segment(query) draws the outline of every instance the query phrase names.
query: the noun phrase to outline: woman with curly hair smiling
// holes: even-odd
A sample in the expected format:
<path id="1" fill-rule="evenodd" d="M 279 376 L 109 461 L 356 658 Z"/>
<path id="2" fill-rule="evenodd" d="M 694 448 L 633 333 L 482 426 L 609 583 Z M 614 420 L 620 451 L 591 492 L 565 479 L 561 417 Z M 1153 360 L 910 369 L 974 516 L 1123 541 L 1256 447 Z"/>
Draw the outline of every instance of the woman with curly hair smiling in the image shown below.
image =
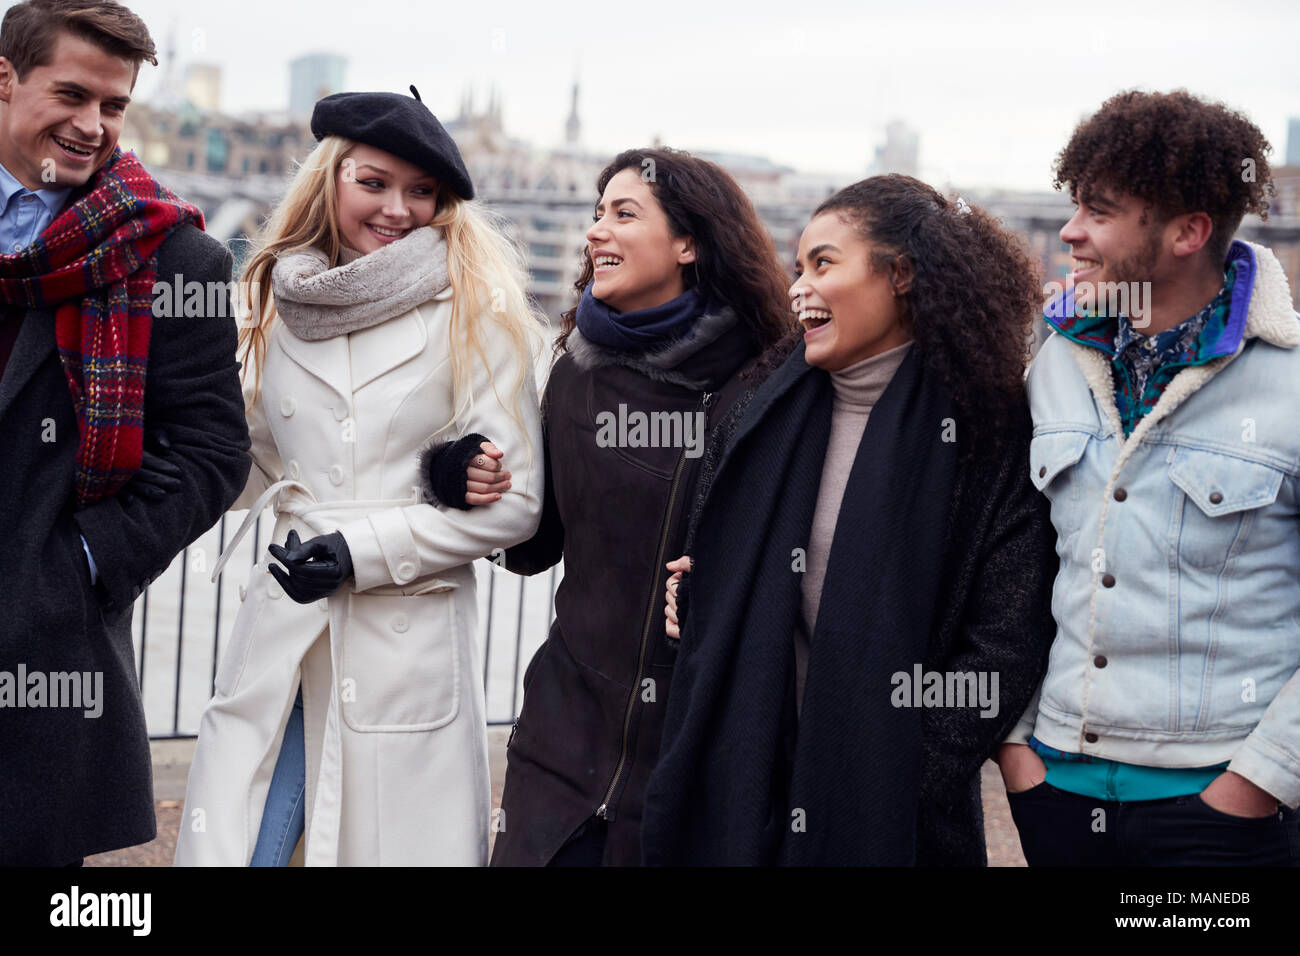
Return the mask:
<path id="1" fill-rule="evenodd" d="M 1053 628 L 1049 597 L 1057 563 L 1046 503 L 1028 480 L 1029 423 L 1023 381 L 1031 324 L 1040 306 L 1036 268 L 1018 241 L 983 210 L 952 201 L 913 178 L 891 174 L 857 182 L 823 202 L 802 234 L 790 296 L 804 333 L 775 373 L 733 409 L 727 448 L 711 447 L 685 556 L 669 564 L 667 631 L 680 645 L 658 764 L 650 782 L 643 824 L 644 860 L 660 864 L 986 864 L 978 772 L 1027 704 L 1044 669 Z"/>

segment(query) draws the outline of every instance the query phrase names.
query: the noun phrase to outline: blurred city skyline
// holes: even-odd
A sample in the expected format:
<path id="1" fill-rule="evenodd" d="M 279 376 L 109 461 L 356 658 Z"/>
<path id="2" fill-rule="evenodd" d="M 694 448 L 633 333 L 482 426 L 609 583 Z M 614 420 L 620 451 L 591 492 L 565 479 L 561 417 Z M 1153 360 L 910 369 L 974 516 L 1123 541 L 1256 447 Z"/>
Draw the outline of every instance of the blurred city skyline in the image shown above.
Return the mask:
<path id="1" fill-rule="evenodd" d="M 1171 17 L 1168 5 L 1103 0 L 1087 5 L 1087 17 L 1017 1 L 980 9 L 949 2 L 921 2 L 900 10 L 834 0 L 807 10 L 776 3 L 616 5 L 569 1 L 547 8 L 506 0 L 484 9 L 461 5 L 434 8 L 403 0 L 254 3 L 249 0 L 202 1 L 183 7 L 161 0 L 126 0 L 147 23 L 159 49 L 160 67 L 143 66 L 134 96 L 145 104 L 183 82 L 187 66 L 219 64 L 220 108 L 224 113 L 288 112 L 290 61 L 307 53 L 330 53 L 345 57 L 344 88 L 404 91 L 412 83 L 440 119 L 453 119 L 470 93 L 480 108 L 494 95 L 507 133 L 542 148 L 562 145 L 576 81 L 583 148 L 608 155 L 656 140 L 683 150 L 744 153 L 807 172 L 857 179 L 869 172 L 890 124 L 900 122 L 918 139 L 917 175 L 939 187 L 1050 191 L 1052 161 L 1076 123 L 1119 89 L 1187 89 L 1246 112 L 1272 142 L 1274 166 L 1286 162 L 1289 120 L 1300 114 L 1299 7 L 1277 0 L 1252 3 L 1248 21 L 1207 2 L 1186 3 Z M 1241 53 L 1231 47 L 1233 28 L 1250 44 L 1251 71 L 1240 70 Z"/>

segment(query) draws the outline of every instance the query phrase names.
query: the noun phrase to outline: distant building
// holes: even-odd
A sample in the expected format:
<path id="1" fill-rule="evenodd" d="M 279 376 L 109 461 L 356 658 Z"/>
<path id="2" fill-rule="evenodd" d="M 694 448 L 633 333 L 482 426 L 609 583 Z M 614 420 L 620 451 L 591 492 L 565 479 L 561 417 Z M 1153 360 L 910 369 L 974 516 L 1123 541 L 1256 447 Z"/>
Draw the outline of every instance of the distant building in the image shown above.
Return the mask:
<path id="1" fill-rule="evenodd" d="M 1292 167 L 1300 167 L 1300 117 L 1294 117 L 1289 120 L 1288 127 L 1288 134 L 1286 154 L 1286 165 Z"/>
<path id="2" fill-rule="evenodd" d="M 572 88 L 572 97 L 570 114 L 566 122 L 565 133 L 565 143 L 570 146 L 576 146 L 580 143 L 581 135 L 581 124 L 578 113 L 579 84 L 575 81 Z"/>
<path id="3" fill-rule="evenodd" d="M 1275 219 L 1279 217 L 1300 218 L 1300 165 L 1288 165 L 1272 169 L 1272 179 L 1275 192 L 1270 205 L 1270 218 Z"/>
<path id="4" fill-rule="evenodd" d="M 290 64 L 290 94 L 289 113 L 292 118 L 306 121 L 310 119 L 315 103 L 323 97 L 343 90 L 347 62 L 345 57 L 329 53 L 312 53 L 293 59 Z"/>
<path id="5" fill-rule="evenodd" d="M 220 112 L 221 68 L 219 64 L 191 64 L 186 68 L 184 88 L 184 99 L 198 109 L 213 112 Z"/>
<path id="6" fill-rule="evenodd" d="M 871 170 L 873 175 L 895 173 L 916 176 L 919 165 L 919 134 L 900 120 L 895 120 L 886 125 L 886 138 L 884 144 L 876 148 L 875 157 Z"/>

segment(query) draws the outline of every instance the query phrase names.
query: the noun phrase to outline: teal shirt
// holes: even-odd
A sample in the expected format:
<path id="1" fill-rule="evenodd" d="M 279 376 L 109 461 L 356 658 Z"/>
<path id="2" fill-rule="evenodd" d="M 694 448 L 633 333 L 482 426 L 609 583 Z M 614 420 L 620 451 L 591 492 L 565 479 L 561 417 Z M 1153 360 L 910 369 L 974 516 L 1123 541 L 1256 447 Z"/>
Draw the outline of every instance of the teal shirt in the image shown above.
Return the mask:
<path id="1" fill-rule="evenodd" d="M 1058 751 L 1031 737 L 1028 745 L 1043 759 L 1047 771 L 1046 782 L 1052 786 L 1069 792 L 1113 802 L 1126 802 L 1161 799 L 1198 793 L 1229 767 L 1227 762 L 1213 766 L 1194 768 L 1164 768 L 1140 766 L 1081 754 Z"/>

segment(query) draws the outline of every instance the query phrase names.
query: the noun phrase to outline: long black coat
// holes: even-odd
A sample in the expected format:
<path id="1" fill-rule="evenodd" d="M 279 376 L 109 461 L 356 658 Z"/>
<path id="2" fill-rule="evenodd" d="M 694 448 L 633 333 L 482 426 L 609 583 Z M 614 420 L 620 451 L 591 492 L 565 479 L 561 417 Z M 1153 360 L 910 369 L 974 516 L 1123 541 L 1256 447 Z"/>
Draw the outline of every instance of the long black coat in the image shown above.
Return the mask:
<path id="1" fill-rule="evenodd" d="M 5 320 L 23 323 L 0 385 L 0 552 L 0 671 L 102 673 L 101 714 L 88 718 L 84 708 L 0 708 L 0 864 L 65 865 L 84 856 L 151 840 L 156 834 L 149 746 L 134 660 L 131 623 L 133 601 L 178 553 L 216 522 L 244 486 L 250 465 L 249 444 L 235 357 L 236 327 L 230 317 L 153 318 L 145 396 L 145 436 L 163 428 L 172 446 L 166 456 L 183 470 L 183 488 L 157 503 L 109 497 L 77 512 L 72 486 L 79 428 L 56 346 L 53 311 L 6 309 Z M 229 282 L 232 257 L 223 246 L 190 224 L 174 231 L 159 248 L 158 275 L 164 281 Z M 79 535 L 85 538 L 101 577 L 94 588 Z"/>
<path id="2" fill-rule="evenodd" d="M 1016 434 L 1001 445 L 979 440 L 947 484 L 937 480 L 944 459 L 922 451 L 940 446 L 941 404 L 928 404 L 915 352 L 908 357 L 868 422 L 838 516 L 801 716 L 795 721 L 792 633 L 802 586 L 789 557 L 807 542 L 829 432 L 830 386 L 826 373 L 804 363 L 802 344 L 760 389 L 735 403 L 730 417 L 741 417 L 715 475 L 706 468 L 707 498 L 691 548 L 696 565 L 678 592 L 684 631 L 656 767 L 646 790 L 643 825 L 644 862 L 655 864 L 847 863 L 908 861 L 923 865 L 984 865 L 986 861 L 979 790 L 979 767 L 1015 724 L 1041 678 L 1054 631 L 1050 602 L 1057 561 L 1047 503 L 1028 480 L 1029 417 L 1022 407 Z M 924 672 L 999 674 L 998 711 L 985 719 L 975 706 L 899 708 L 885 679 L 916 661 Z M 793 837 L 791 808 L 807 813 L 808 827 Z M 931 622 L 904 635 L 906 621 Z"/>
<path id="3" fill-rule="evenodd" d="M 497 833 L 492 865 L 545 865 L 575 830 L 601 807 L 608 826 L 603 862 L 607 865 L 638 865 L 643 792 L 656 757 L 675 655 L 664 630 L 663 595 L 668 573 L 663 564 L 680 555 L 700 457 L 688 457 L 679 447 L 600 447 L 596 420 L 602 411 L 693 413 L 706 409 L 709 431 L 746 386 L 739 370 L 755 348 L 740 324 L 682 361 L 673 361 L 674 344 L 660 348 L 653 357 L 595 346 L 576 332 L 550 374 L 542 409 L 546 451 L 545 504 L 539 529 L 531 540 L 506 551 L 507 566 L 516 573 L 535 574 L 565 558 L 564 576 L 555 598 L 556 618 L 547 641 L 539 648 L 525 672 L 522 709 L 510 744 L 502 804 L 506 827 Z M 694 335 L 705 338 L 703 325 L 721 321 L 706 315 Z"/>

